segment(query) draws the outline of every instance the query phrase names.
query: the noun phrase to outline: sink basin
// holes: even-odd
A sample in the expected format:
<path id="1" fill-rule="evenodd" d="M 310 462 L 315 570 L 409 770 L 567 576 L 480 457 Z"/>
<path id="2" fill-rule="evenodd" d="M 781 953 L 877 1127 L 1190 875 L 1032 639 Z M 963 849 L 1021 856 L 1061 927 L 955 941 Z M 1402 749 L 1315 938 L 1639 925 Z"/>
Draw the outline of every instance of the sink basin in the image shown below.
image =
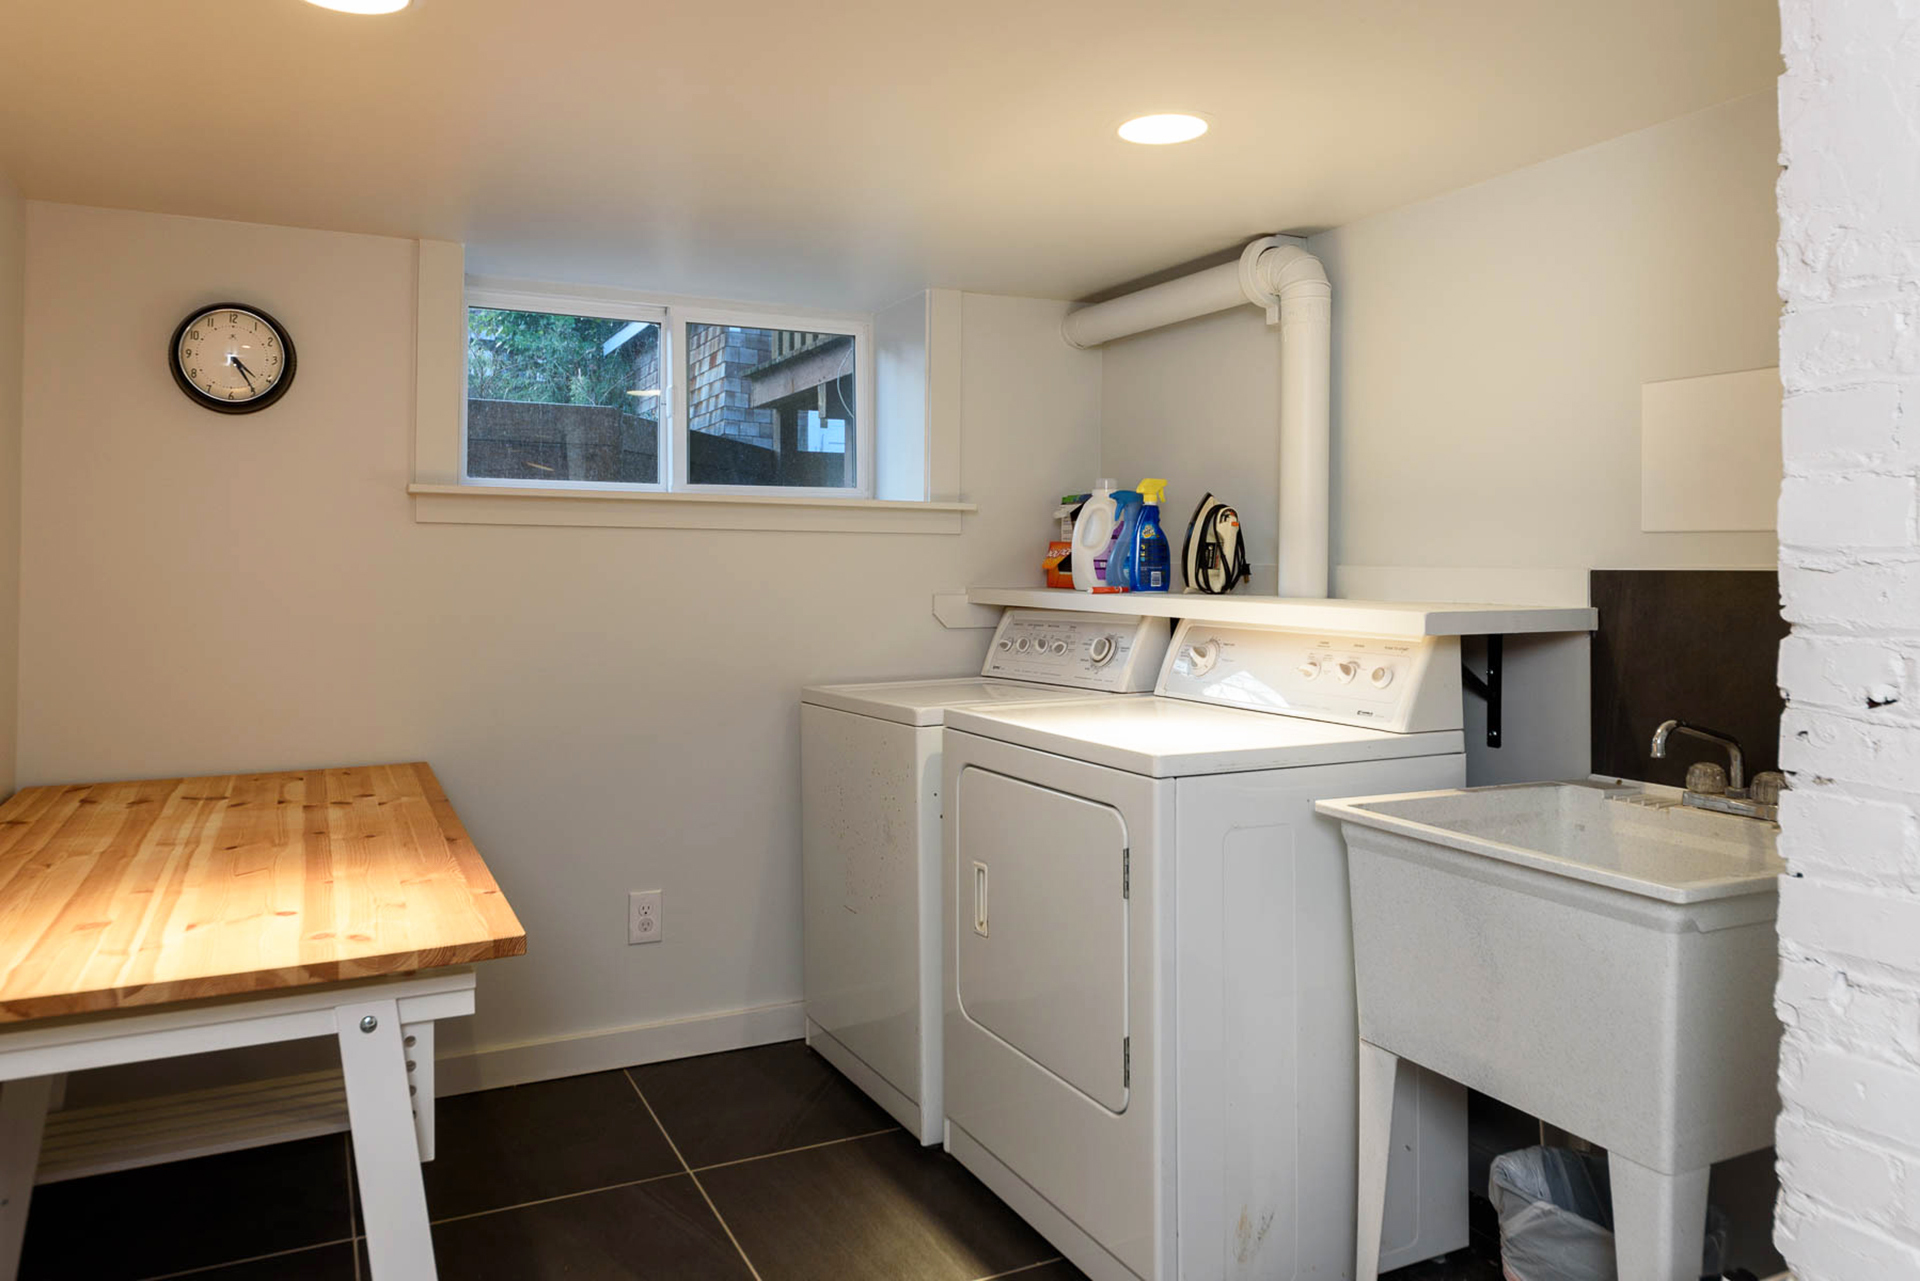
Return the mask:
<path id="1" fill-rule="evenodd" d="M 1780 1029 L 1771 1005 L 1776 974 L 1777 830 L 1771 823 L 1682 807 L 1671 788 L 1566 783 L 1508 786 L 1319 802 L 1318 811 L 1341 821 L 1347 841 L 1361 1040 L 1516 1105 L 1664 1175 L 1693 1170 L 1770 1145 L 1778 1106 L 1775 1079 Z"/>
<path id="2" fill-rule="evenodd" d="M 1329 802 L 1319 808 L 1344 822 L 1408 834 L 1462 851 L 1672 903 L 1687 904 L 1771 892 L 1784 867 L 1776 852 L 1777 826 L 1767 822 L 1684 807 L 1671 797 L 1642 788 L 1554 782 Z"/>

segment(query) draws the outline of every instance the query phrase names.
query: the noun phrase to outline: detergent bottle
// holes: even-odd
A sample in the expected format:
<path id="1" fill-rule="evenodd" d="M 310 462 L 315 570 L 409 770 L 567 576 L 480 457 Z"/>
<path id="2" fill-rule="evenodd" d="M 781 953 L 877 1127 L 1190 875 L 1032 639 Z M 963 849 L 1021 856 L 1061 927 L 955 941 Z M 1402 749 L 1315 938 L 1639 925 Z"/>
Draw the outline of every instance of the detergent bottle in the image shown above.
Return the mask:
<path id="1" fill-rule="evenodd" d="M 1164 479 L 1147 478 L 1139 482 L 1138 489 L 1143 502 L 1131 524 L 1131 548 L 1128 558 L 1130 589 L 1136 591 L 1170 591 L 1170 552 L 1160 521 L 1160 510 L 1163 503 L 1166 483 Z"/>
<path id="2" fill-rule="evenodd" d="M 1089 591 L 1106 588 L 1105 575 L 1109 548 L 1117 531 L 1117 506 L 1114 496 L 1116 480 L 1103 477 L 1081 506 L 1080 513 L 1074 524 L 1071 553 L 1073 585 L 1076 590 Z"/>
<path id="3" fill-rule="evenodd" d="M 1113 591 L 1130 591 L 1134 529 L 1142 509 L 1142 496 L 1136 490 L 1116 490 L 1113 495 L 1116 506 L 1116 521 L 1113 539 L 1108 551 L 1104 575 L 1104 586 Z"/>

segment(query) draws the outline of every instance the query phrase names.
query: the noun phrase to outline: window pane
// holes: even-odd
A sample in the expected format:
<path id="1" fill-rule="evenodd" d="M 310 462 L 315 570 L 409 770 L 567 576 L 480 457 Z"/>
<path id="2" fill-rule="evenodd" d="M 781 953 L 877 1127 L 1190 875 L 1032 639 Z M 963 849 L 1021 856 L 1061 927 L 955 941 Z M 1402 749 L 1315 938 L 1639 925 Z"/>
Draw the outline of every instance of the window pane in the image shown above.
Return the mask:
<path id="1" fill-rule="evenodd" d="M 658 422 L 662 404 L 660 326 L 655 323 L 469 307 L 467 475 L 473 478 L 641 483 L 658 482 Z"/>
<path id="2" fill-rule="evenodd" d="M 695 484 L 740 485 L 849 489 L 856 487 L 855 343 L 851 335 L 689 323 L 687 327 L 688 427 L 688 480 Z"/>

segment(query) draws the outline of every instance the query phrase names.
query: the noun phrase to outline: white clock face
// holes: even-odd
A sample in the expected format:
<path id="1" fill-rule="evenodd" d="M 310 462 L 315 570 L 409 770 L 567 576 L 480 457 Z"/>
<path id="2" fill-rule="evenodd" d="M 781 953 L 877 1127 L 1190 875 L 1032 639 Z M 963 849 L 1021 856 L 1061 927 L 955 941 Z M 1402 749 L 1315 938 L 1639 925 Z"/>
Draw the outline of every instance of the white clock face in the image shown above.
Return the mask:
<path id="1" fill-rule="evenodd" d="M 266 319 L 245 309 L 231 308 L 206 312 L 193 319 L 181 333 L 175 357 L 180 372 L 193 387 L 211 400 L 237 405 L 248 404 L 268 395 L 284 379 L 289 363 L 283 339 Z"/>

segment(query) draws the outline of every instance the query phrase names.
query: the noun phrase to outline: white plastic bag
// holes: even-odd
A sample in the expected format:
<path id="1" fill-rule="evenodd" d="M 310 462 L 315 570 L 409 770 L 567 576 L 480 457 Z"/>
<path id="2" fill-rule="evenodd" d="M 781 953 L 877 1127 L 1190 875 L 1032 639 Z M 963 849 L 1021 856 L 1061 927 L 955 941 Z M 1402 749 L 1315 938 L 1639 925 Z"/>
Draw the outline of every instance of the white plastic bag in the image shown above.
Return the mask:
<path id="1" fill-rule="evenodd" d="M 1503 1154 L 1492 1163 L 1488 1193 L 1499 1216 L 1503 1270 L 1507 1281 L 1617 1281 L 1609 1181 L 1606 1157 L 1559 1148 L 1535 1147 Z M 1720 1276 L 1726 1241 L 1725 1216 L 1709 1209 L 1702 1276 Z"/>

